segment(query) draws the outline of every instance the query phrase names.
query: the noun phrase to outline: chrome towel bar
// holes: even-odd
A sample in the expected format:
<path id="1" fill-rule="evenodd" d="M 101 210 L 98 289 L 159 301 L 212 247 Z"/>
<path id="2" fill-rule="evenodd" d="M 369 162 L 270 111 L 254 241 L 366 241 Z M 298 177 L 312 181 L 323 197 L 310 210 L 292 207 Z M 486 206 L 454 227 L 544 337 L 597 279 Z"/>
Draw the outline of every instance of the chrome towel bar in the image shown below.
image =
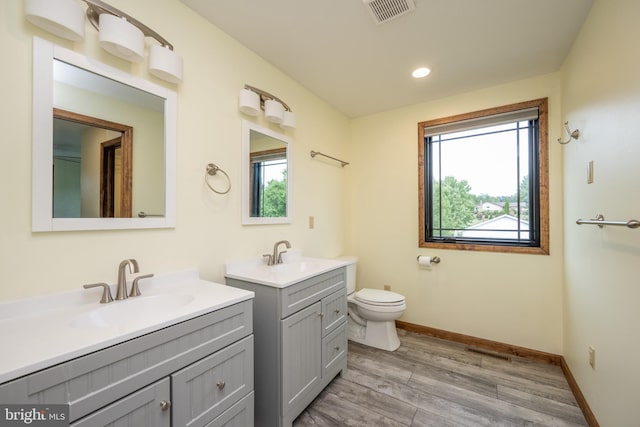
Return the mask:
<path id="1" fill-rule="evenodd" d="M 313 159 L 316 155 L 319 155 L 336 161 L 341 163 L 342 168 L 343 167 L 350 164 L 350 163 L 331 156 L 312 150 L 311 149 L 310 154 Z"/>
<path id="2" fill-rule="evenodd" d="M 632 229 L 639 228 L 640 226 L 640 221 L 633 219 L 626 221 L 605 221 L 604 215 L 598 213 L 595 218 L 592 218 L 588 220 L 578 219 L 575 224 L 582 225 L 596 225 L 601 228 L 604 226 L 625 226 Z"/>

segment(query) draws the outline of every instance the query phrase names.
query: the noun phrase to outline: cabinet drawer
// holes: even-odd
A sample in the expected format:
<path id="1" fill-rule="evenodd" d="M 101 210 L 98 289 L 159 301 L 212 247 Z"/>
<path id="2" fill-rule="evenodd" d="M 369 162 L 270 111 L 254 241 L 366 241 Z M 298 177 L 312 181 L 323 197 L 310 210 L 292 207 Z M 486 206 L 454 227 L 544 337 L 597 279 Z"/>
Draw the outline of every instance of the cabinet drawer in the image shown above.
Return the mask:
<path id="1" fill-rule="evenodd" d="M 125 427 L 170 427 L 171 424 L 170 409 L 163 410 L 161 406 L 162 401 L 170 402 L 170 383 L 169 378 L 165 378 L 106 407 L 76 422 L 71 424 L 71 427 L 89 427 L 113 425 Z"/>
<path id="2" fill-rule="evenodd" d="M 341 268 L 327 272 L 282 289 L 281 292 L 281 319 L 282 319 L 318 301 L 332 293 L 342 288 L 346 288 L 345 277 L 346 268 L 342 267 Z"/>
<path id="3" fill-rule="evenodd" d="M 322 374 L 323 378 L 337 374 L 342 368 L 346 359 L 348 342 L 347 340 L 346 323 L 343 323 L 322 340 Z"/>
<path id="4" fill-rule="evenodd" d="M 203 426 L 221 414 L 253 389 L 253 336 L 250 336 L 177 372 L 171 376 L 172 384 L 172 394 L 174 401 L 172 416 L 172 426 Z"/>
<path id="5" fill-rule="evenodd" d="M 323 336 L 325 336 L 346 320 L 347 308 L 347 293 L 346 288 L 342 288 L 342 289 L 322 299 L 322 311 L 323 315 L 322 320 Z"/>
<path id="6" fill-rule="evenodd" d="M 252 301 L 245 301 L 142 336 L 43 370 L 19 379 L 0 385 L 0 401 L 4 403 L 57 403 L 70 405 L 70 422 L 74 421 L 174 372 L 223 348 L 252 333 Z"/>
<path id="7" fill-rule="evenodd" d="M 207 427 L 253 427 L 254 423 L 254 392 L 252 392 L 230 408 L 217 418 L 210 423 L 205 426 Z"/>

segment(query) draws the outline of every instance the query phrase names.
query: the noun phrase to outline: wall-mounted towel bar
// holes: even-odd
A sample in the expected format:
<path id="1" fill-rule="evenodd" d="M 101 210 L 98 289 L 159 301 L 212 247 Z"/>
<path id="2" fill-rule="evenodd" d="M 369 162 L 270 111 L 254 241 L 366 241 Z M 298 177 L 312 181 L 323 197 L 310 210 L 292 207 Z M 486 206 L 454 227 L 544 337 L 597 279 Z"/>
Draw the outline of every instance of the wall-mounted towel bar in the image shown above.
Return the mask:
<path id="1" fill-rule="evenodd" d="M 318 155 L 340 162 L 342 167 L 349 165 L 349 162 L 344 161 L 334 157 L 324 154 L 323 153 L 311 150 L 310 153 L 311 157 L 313 158 L 317 155 Z"/>
<path id="2" fill-rule="evenodd" d="M 632 229 L 639 228 L 640 226 L 640 221 L 632 219 L 627 221 L 605 221 L 603 214 L 597 214 L 596 217 L 588 220 L 578 219 L 575 224 L 582 225 L 584 224 L 589 225 L 597 225 L 601 228 L 604 226 L 625 226 Z"/>

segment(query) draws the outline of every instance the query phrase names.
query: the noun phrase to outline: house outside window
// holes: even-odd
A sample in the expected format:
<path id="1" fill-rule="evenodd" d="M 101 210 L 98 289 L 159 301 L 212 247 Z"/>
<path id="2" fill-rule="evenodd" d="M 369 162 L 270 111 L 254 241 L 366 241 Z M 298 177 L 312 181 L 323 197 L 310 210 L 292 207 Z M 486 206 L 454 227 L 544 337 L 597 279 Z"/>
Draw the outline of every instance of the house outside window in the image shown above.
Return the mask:
<path id="1" fill-rule="evenodd" d="M 418 123 L 419 144 L 419 247 L 543 254 L 549 254 L 548 187 L 548 121 L 547 98 Z"/>

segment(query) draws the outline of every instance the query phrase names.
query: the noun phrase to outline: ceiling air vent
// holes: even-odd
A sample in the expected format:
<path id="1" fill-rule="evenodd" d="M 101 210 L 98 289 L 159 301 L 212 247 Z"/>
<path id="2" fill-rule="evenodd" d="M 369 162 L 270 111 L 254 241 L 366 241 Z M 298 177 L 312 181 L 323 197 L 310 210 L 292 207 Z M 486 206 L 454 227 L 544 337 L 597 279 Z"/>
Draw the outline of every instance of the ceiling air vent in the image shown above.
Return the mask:
<path id="1" fill-rule="evenodd" d="M 414 0 L 363 0 L 363 1 L 373 18 L 375 23 L 380 24 L 391 20 L 401 16 L 415 9 L 415 5 Z"/>

